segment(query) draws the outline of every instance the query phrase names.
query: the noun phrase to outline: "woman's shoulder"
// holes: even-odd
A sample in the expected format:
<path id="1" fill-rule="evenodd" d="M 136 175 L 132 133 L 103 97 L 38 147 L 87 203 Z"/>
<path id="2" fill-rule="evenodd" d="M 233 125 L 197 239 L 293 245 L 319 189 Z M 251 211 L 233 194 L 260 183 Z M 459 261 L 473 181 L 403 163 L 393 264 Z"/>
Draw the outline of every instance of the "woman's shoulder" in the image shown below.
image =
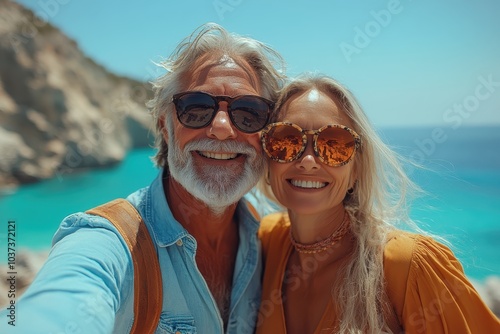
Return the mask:
<path id="1" fill-rule="evenodd" d="M 384 261 L 388 261 L 396 263 L 404 263 L 409 264 L 409 262 L 417 260 L 417 256 L 421 261 L 428 257 L 433 257 L 437 255 L 441 256 L 445 254 L 449 259 L 454 258 L 452 251 L 445 245 L 439 242 L 432 237 L 399 230 L 394 230 L 388 234 L 386 243 L 384 249 Z"/>
<path id="2" fill-rule="evenodd" d="M 450 248 L 432 237 L 399 230 L 396 230 L 389 233 L 387 239 L 384 249 L 384 264 L 408 268 L 412 265 L 426 264 L 431 266 L 445 262 L 450 262 L 461 269 L 461 266 Z"/>
<path id="3" fill-rule="evenodd" d="M 270 214 L 263 217 L 260 223 L 259 234 L 276 233 L 280 231 L 285 231 L 289 229 L 290 224 L 287 212 L 276 212 L 271 214 Z"/>
<path id="4" fill-rule="evenodd" d="M 383 254 L 384 274 L 386 285 L 386 291 L 391 302 L 395 309 L 400 322 L 402 321 L 402 311 L 404 306 L 406 290 L 411 263 L 416 243 L 417 235 L 398 230 L 394 230 L 388 234 Z"/>
<path id="5" fill-rule="evenodd" d="M 387 266 L 387 264 L 400 265 L 409 266 L 416 245 L 416 241 L 420 236 L 418 235 L 399 230 L 396 230 L 389 233 L 387 237 L 387 241 L 384 248 L 384 265 Z"/>
<path id="6" fill-rule="evenodd" d="M 437 281 L 445 279 L 451 275 L 463 276 L 463 270 L 461 265 L 452 252 L 448 247 L 429 236 L 407 232 L 405 231 L 395 230 L 388 235 L 384 250 L 384 274 L 387 286 L 387 292 L 397 311 L 400 317 L 404 306 L 407 302 L 407 289 L 414 286 L 423 284 L 429 286 L 435 285 Z"/>
<path id="7" fill-rule="evenodd" d="M 498 328 L 499 322 L 483 302 L 475 289 L 467 278 L 459 261 L 448 246 L 434 238 L 429 236 L 397 231 L 390 234 L 384 250 L 384 271 L 387 293 L 401 323 L 407 332 L 417 332 L 442 333 L 443 328 L 448 332 L 486 333 L 488 328 Z"/>
<path id="8" fill-rule="evenodd" d="M 283 243 L 284 239 L 288 238 L 290 224 L 287 212 L 276 212 L 263 217 L 261 221 L 258 235 L 261 241 L 263 247 L 264 253 L 267 253 L 272 244 L 279 245 Z M 272 239 L 275 242 L 271 242 Z"/>

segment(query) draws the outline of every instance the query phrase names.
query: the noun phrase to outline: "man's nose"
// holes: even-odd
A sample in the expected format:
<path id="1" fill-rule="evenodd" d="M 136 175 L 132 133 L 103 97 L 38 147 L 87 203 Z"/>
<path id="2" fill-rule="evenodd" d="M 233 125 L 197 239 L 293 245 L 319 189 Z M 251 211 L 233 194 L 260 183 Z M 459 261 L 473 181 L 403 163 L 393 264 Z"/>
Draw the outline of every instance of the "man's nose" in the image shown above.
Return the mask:
<path id="1" fill-rule="evenodd" d="M 214 118 L 211 123 L 207 129 L 207 137 L 218 139 L 218 140 L 233 139 L 237 137 L 237 131 L 231 121 L 227 110 L 227 106 L 225 107 L 221 106 L 217 112 Z"/>

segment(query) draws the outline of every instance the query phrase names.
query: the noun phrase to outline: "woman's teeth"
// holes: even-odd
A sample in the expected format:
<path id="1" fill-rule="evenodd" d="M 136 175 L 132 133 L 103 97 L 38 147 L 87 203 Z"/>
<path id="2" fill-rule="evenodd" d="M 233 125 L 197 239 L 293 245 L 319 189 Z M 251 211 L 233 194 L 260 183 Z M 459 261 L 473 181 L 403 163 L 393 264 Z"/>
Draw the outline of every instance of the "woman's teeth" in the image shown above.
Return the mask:
<path id="1" fill-rule="evenodd" d="M 304 188 L 313 188 L 317 189 L 325 187 L 327 184 L 327 183 L 316 181 L 312 181 L 294 180 L 290 180 L 291 184 L 297 187 Z"/>

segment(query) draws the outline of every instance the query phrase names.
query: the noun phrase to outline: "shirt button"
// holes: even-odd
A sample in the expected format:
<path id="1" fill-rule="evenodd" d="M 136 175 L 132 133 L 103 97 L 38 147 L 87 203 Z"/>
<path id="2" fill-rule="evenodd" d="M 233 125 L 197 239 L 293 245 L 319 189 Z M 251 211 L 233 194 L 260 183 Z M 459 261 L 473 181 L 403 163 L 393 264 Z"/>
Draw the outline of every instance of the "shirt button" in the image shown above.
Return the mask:
<path id="1" fill-rule="evenodd" d="M 183 241 L 180 239 L 176 242 L 177 246 L 182 246 L 183 245 Z M 180 334 L 180 332 L 176 332 L 176 334 L 179 333 Z"/>

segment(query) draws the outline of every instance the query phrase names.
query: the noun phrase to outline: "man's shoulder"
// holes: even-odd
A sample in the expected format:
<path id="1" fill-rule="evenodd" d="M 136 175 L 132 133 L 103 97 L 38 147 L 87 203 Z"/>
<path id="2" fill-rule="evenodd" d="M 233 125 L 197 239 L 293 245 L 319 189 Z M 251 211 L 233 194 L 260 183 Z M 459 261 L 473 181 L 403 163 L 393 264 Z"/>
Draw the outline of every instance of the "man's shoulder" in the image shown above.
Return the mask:
<path id="1" fill-rule="evenodd" d="M 106 218 L 99 216 L 90 214 L 83 212 L 78 212 L 70 215 L 64 218 L 55 234 L 53 238 L 53 245 L 59 241 L 66 236 L 76 232 L 81 229 L 92 229 L 97 232 L 101 232 L 105 230 L 111 231 L 117 234 L 119 234 L 115 227 Z"/>
<path id="2" fill-rule="evenodd" d="M 106 218 L 96 214 L 88 213 L 88 211 L 92 210 L 101 205 L 105 205 L 111 202 L 111 201 L 101 204 L 91 208 L 90 207 L 84 212 L 77 212 L 69 215 L 63 219 L 53 238 L 53 244 L 70 234 L 74 233 L 81 229 L 91 229 L 97 233 L 101 233 L 104 231 L 109 231 L 115 233 L 121 238 L 121 235 L 114 225 Z M 138 208 L 142 203 L 146 188 L 137 191 L 127 197 L 127 200 L 135 209 L 142 216 Z"/>
<path id="3" fill-rule="evenodd" d="M 150 187 L 149 186 L 147 187 L 141 188 L 127 196 L 126 199 L 128 201 L 138 209 L 141 206 L 145 203 L 147 197 L 147 193 Z"/>

